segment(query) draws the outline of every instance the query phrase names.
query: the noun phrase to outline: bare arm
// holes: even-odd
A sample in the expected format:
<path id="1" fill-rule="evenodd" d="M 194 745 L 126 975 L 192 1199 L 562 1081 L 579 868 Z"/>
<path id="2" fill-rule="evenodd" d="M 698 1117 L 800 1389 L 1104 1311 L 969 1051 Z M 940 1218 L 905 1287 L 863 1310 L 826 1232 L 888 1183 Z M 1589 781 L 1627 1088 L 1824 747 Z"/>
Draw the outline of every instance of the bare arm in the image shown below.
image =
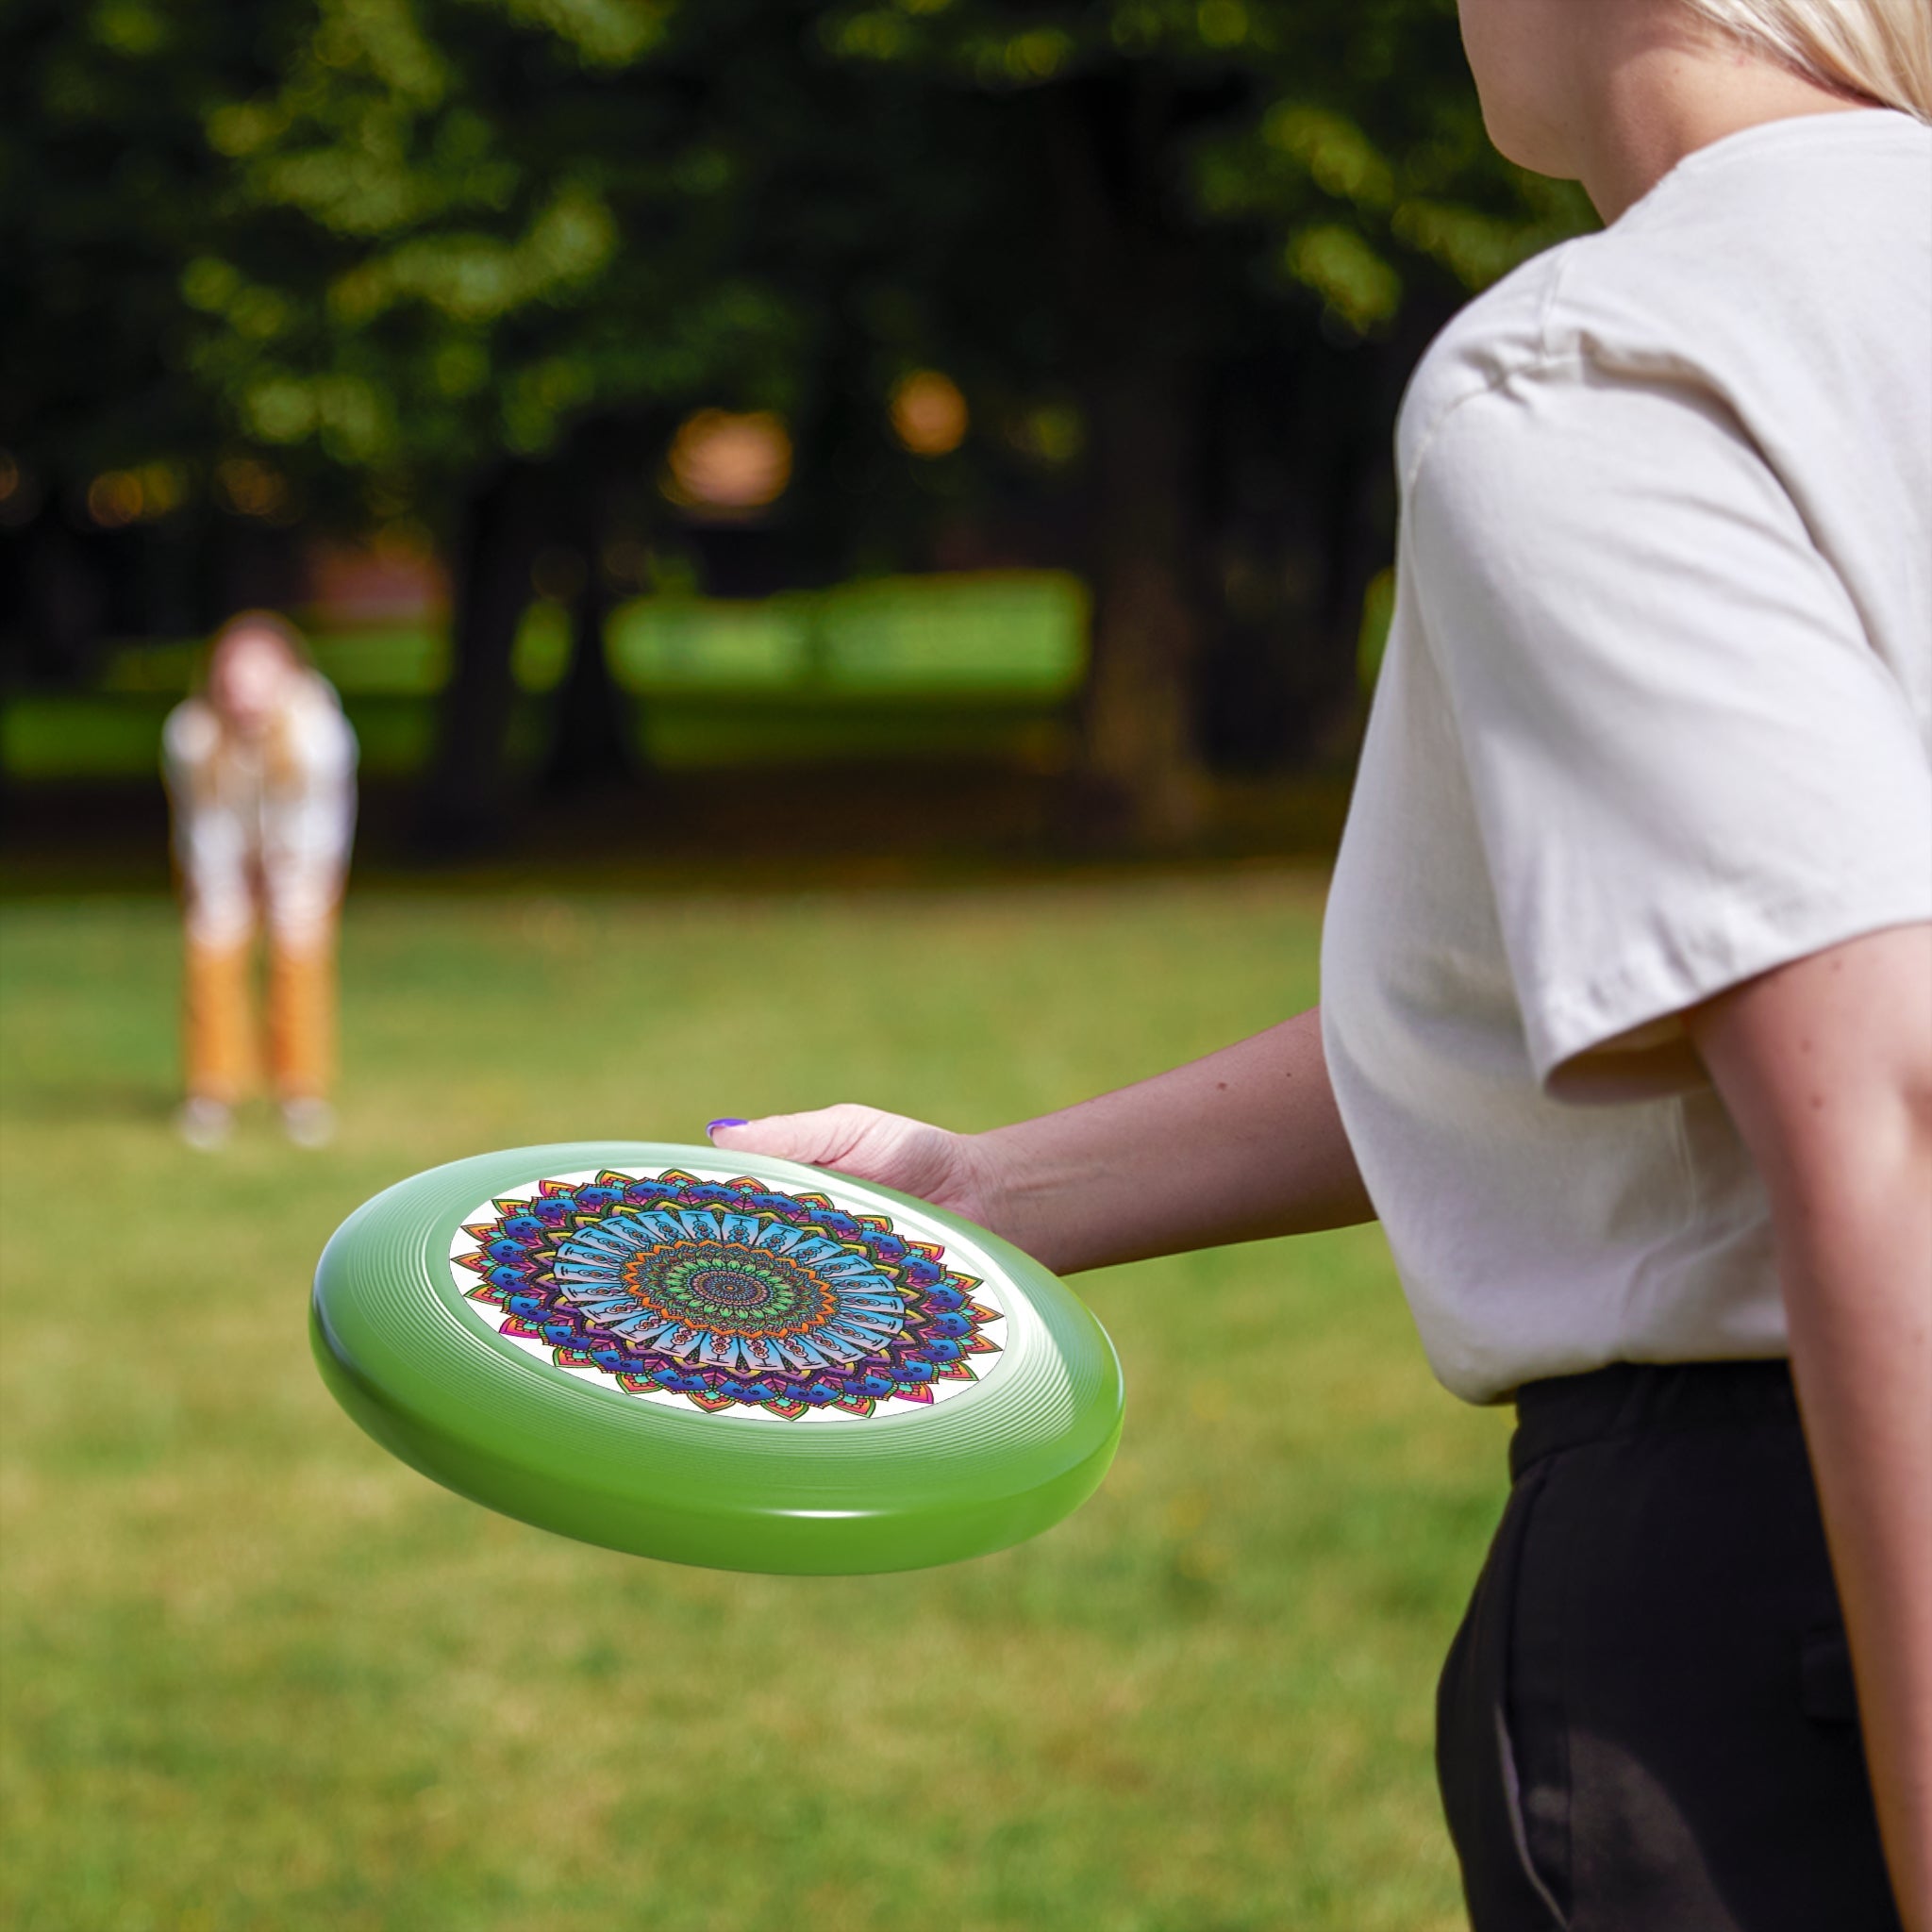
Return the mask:
<path id="1" fill-rule="evenodd" d="M 1932 1932 L 1932 925 L 1885 931 L 1829 949 L 1736 989 L 1689 1016 L 1692 1037 L 1765 1179 L 1772 1204 L 1793 1369 L 1855 1663 L 1864 1740 L 1890 1864 L 1907 1932 Z"/>
<path id="2" fill-rule="evenodd" d="M 970 1216 L 1063 1273 L 1193 1248 L 1349 1224 L 1374 1218 L 1336 1108 L 1323 1055 L 1318 1008 L 1191 1063 L 1053 1114 L 969 1137 L 865 1108 L 846 1106 L 716 1128 L 718 1145 L 803 1160 L 881 1181 Z"/>

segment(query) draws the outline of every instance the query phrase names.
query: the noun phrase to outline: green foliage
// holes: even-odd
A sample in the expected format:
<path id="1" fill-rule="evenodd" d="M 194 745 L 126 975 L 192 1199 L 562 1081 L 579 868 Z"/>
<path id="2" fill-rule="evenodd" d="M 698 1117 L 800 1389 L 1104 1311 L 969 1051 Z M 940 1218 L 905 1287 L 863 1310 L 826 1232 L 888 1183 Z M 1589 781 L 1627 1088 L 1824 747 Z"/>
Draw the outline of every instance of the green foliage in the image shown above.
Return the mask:
<path id="1" fill-rule="evenodd" d="M 993 1932 L 1447 1932 L 1463 1922 L 1429 1768 L 1430 1688 L 1502 1495 L 1502 1424 L 1434 1389 L 1373 1230 L 1122 1269 L 1082 1282 L 1124 1354 L 1128 1432 L 1108 1486 L 1068 1524 L 1028 1546 L 956 1569 L 884 1579 L 771 1579 L 671 1569 L 563 1542 L 464 1504 L 391 1460 L 329 1403 L 308 1358 L 306 1289 L 321 1243 L 358 1201 L 408 1172 L 477 1149 L 603 1133 L 692 1138 L 705 1119 L 858 1095 L 972 1126 L 1070 1101 L 1264 1024 L 1314 996 L 1319 881 L 1276 874 L 1197 885 L 753 899 L 723 869 L 710 899 L 361 897 L 346 921 L 343 1139 L 332 1152 L 294 1154 L 255 1115 L 219 1158 L 172 1143 L 175 918 L 160 900 L 9 908 L 1 932 L 0 1169 L 6 1174 L 5 1548 L 0 1573 L 0 1920 L 21 1931 L 595 1932 L 979 1926 Z"/>
<path id="2" fill-rule="evenodd" d="M 208 247 L 221 226 L 222 164 L 203 140 L 203 120 L 226 94 L 252 87 L 260 72 L 244 39 L 223 33 L 222 8 L 202 3 L 162 8 L 131 0 L 64 6 L 57 0 L 19 0 L 8 12 L 0 90 L 0 440 L 58 480 L 84 479 L 101 467 L 205 451 L 214 428 L 213 400 L 179 377 L 190 319 L 177 290 L 182 266 Z"/>
<path id="3" fill-rule="evenodd" d="M 667 25 L 664 9 L 610 0 L 411 7 L 407 0 L 321 0 L 285 54 L 275 87 L 210 114 L 208 138 L 233 164 L 232 253 L 192 263 L 182 292 L 211 323 L 197 339 L 193 365 L 256 441 L 295 453 L 307 448 L 383 480 L 391 499 L 408 500 L 419 481 L 461 477 L 497 453 L 542 454 L 573 417 L 729 387 L 775 390 L 796 325 L 730 255 L 739 231 L 720 205 L 734 184 L 663 89 L 616 87 L 609 76 L 656 47 Z M 293 222 L 307 242 L 299 255 L 270 244 Z"/>
<path id="4" fill-rule="evenodd" d="M 1231 221 L 1262 232 L 1258 262 L 1265 276 L 1308 290 L 1345 330 L 1363 335 L 1391 320 L 1404 299 L 1404 257 L 1442 266 L 1472 292 L 1591 219 L 1581 198 L 1513 170 L 1491 151 L 1454 38 L 1454 0 L 1330 0 L 1330 4 L 1248 4 L 1248 0 L 1113 0 L 1044 8 L 1000 0 L 897 0 L 897 5 L 835 8 L 820 22 L 823 42 L 846 60 L 921 65 L 986 91 L 1032 89 L 1128 67 L 1160 74 L 1171 86 L 1214 95 L 1196 131 L 1179 144 L 1178 186 L 1193 212 L 1209 225 Z"/>
<path id="5" fill-rule="evenodd" d="M 1361 336 L 1388 327 L 1422 276 L 1475 289 L 1580 222 L 1574 194 L 1521 176 L 1490 154 L 1456 46 L 1448 0 L 1103 0 L 1045 6 L 990 0 L 818 6 L 787 0 L 258 0 L 247 8 L 107 0 L 75 9 L 29 0 L 15 10 L 6 169 L 23 299 L 7 304 L 7 434 L 54 468 L 171 456 L 201 466 L 231 443 L 250 444 L 329 491 L 343 474 L 379 511 L 439 505 L 493 457 L 548 452 L 577 420 L 722 402 L 822 414 L 853 367 L 879 392 L 900 369 L 943 354 L 1024 449 L 1030 422 L 1080 370 L 1091 324 L 1069 311 L 1065 270 L 1083 242 L 1051 218 L 1054 135 L 1023 103 L 1125 91 L 1137 169 L 1160 222 L 1195 250 L 1203 301 L 1238 330 L 1242 302 Z"/>

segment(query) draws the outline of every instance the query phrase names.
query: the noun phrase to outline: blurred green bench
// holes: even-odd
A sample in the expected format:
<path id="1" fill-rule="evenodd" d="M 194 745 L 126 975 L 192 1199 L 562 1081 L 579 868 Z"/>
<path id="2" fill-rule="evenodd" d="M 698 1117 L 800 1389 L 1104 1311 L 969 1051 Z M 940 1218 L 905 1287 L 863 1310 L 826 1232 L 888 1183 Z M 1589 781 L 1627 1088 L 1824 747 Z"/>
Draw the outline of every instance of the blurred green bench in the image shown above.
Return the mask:
<path id="1" fill-rule="evenodd" d="M 614 681 L 635 698 L 640 750 L 659 767 L 833 758 L 953 755 L 1058 763 L 1068 748 L 1067 708 L 1086 672 L 1089 598 L 1079 579 L 1058 572 L 888 578 L 747 603 L 665 596 L 633 599 L 610 612 L 604 640 Z M 14 780 L 136 775 L 155 770 L 165 712 L 190 689 L 200 649 L 198 640 L 129 644 L 115 651 L 94 687 L 82 692 L 17 692 L 0 704 L 0 770 Z M 404 774 L 424 763 L 433 743 L 435 699 L 449 676 L 449 638 L 440 627 L 376 626 L 310 632 L 316 662 L 337 687 L 361 739 L 366 771 Z M 515 752 L 534 758 L 544 741 L 547 701 L 569 659 L 569 615 L 561 606 L 540 600 L 525 614 L 512 659 L 524 701 L 513 727 Z"/>

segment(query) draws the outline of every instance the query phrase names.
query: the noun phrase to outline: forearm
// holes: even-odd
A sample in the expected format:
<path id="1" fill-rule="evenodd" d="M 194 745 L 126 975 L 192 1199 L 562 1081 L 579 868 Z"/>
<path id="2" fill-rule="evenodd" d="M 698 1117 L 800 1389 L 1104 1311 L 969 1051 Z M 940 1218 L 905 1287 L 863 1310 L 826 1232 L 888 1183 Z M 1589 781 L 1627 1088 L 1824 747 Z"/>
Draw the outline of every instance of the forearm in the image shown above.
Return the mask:
<path id="1" fill-rule="evenodd" d="M 1771 1203 L 1793 1369 L 1855 1666 L 1865 1747 L 1889 1861 L 1908 1932 L 1932 1932 L 1932 924 L 1884 929 L 1801 959 L 1737 988 L 1687 1017 L 1692 1037 L 1761 1173 Z"/>
<path id="2" fill-rule="evenodd" d="M 1056 1113 L 974 1136 L 970 1144 L 994 1208 L 991 1224 L 1059 1273 L 1200 1247 L 1350 1224 L 1374 1218 L 1336 1107 L 1323 1054 L 1318 1008 L 1194 1062 Z"/>
<path id="3" fill-rule="evenodd" d="M 1923 1139 L 1850 1181 L 1851 1199 L 1781 1230 L 1780 1245 L 1793 1367 L 1857 1673 L 1864 1740 L 1890 1863 L 1909 1932 L 1932 1932 L 1932 1148 Z"/>

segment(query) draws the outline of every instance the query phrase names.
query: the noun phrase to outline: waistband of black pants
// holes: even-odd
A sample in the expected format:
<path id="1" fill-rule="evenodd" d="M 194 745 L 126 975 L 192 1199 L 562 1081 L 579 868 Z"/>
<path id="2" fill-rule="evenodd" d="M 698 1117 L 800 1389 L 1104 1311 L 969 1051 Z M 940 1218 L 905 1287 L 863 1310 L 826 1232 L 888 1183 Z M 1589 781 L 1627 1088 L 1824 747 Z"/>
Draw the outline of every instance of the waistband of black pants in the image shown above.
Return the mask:
<path id="1" fill-rule="evenodd" d="M 1713 1426 L 1798 1423 L 1798 1411 L 1789 1363 L 1781 1358 L 1660 1364 L 1616 1363 L 1590 1373 L 1530 1382 L 1520 1389 L 1516 1398 L 1518 1424 L 1510 1443 L 1510 1470 L 1514 1479 L 1548 1456 L 1593 1442 L 1657 1432 Z"/>

